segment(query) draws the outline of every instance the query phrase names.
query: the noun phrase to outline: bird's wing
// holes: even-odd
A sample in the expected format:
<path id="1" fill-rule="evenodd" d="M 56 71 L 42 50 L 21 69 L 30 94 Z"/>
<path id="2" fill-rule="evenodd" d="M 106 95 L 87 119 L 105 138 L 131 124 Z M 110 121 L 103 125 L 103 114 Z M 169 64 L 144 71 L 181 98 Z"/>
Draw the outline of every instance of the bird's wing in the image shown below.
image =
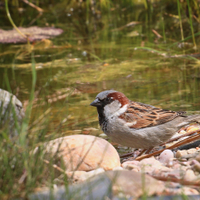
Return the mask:
<path id="1" fill-rule="evenodd" d="M 162 109 L 149 105 L 141 103 L 131 101 L 129 106 L 126 111 L 126 112 L 121 115 L 120 114 L 120 118 L 127 122 L 128 126 L 131 128 L 138 129 L 148 127 L 150 127 L 165 123 L 172 120 L 178 116 L 182 115 L 185 113 L 183 112 L 178 112 L 167 110 Z"/>

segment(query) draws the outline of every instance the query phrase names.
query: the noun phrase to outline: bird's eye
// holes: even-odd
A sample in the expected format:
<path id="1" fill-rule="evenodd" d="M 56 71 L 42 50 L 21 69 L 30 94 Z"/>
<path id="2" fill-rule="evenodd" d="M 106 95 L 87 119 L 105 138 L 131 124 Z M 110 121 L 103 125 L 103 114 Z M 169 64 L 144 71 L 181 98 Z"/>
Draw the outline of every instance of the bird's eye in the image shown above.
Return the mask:
<path id="1" fill-rule="evenodd" d="M 106 100 L 108 103 L 110 101 L 110 97 L 107 97 Z"/>

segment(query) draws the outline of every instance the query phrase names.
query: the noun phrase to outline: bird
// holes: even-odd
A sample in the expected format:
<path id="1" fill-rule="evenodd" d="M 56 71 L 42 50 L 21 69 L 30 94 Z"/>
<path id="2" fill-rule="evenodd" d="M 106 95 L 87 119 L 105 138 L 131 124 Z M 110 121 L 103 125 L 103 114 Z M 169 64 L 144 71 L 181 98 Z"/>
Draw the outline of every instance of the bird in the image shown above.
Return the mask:
<path id="1" fill-rule="evenodd" d="M 95 99 L 90 105 L 96 107 L 97 109 L 99 121 L 100 126 L 103 131 L 112 141 L 125 146 L 140 149 L 150 149 L 160 145 L 168 140 L 181 128 L 194 122 L 199 124 L 200 120 L 200 115 L 193 115 L 187 116 L 185 112 L 181 111 L 176 112 L 176 111 L 167 110 L 156 107 L 146 104 L 129 100 L 123 93 L 113 90 L 108 90 L 100 92 Z"/>

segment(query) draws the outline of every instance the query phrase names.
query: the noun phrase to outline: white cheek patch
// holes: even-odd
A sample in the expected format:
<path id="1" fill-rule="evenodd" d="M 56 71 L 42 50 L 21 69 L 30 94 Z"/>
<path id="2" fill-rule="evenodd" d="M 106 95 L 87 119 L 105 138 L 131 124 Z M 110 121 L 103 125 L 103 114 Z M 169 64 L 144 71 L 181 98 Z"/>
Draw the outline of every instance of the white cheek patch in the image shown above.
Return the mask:
<path id="1" fill-rule="evenodd" d="M 123 107 L 117 110 L 118 111 L 114 113 L 116 114 L 114 115 L 119 116 L 125 112 L 126 112 L 127 108 L 127 105 L 124 105 Z M 121 104 L 120 103 L 120 105 L 121 105 Z"/>
<path id="2" fill-rule="evenodd" d="M 121 107 L 121 103 L 120 103 L 117 101 L 113 101 L 112 103 L 108 104 L 104 107 L 104 112 L 106 117 L 110 117 L 112 115 L 117 111 L 119 111 L 117 110 Z"/>
<path id="3" fill-rule="evenodd" d="M 121 103 L 118 101 L 113 101 L 112 103 L 105 106 L 104 108 L 104 112 L 106 117 L 112 117 L 114 115 L 115 117 L 119 116 L 124 113 L 127 109 L 127 105 L 124 105 L 121 109 Z"/>

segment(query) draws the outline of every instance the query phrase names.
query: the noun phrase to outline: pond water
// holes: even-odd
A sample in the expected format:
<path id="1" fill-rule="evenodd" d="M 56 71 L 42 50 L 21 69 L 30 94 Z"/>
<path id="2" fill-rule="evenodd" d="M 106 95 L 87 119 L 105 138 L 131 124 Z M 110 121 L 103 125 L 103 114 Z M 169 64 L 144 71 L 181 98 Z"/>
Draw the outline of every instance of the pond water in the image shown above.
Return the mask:
<path id="1" fill-rule="evenodd" d="M 35 98 L 31 115 L 31 123 L 30 133 L 35 135 L 45 133 L 46 137 L 53 135 L 60 136 L 74 134 L 89 134 L 98 135 L 102 132 L 99 127 L 96 109 L 89 105 L 101 90 L 114 89 L 124 93 L 130 100 L 141 102 L 168 109 L 189 111 L 195 113 L 200 112 L 200 62 L 194 55 L 198 55 L 198 51 L 193 49 L 194 44 L 191 38 L 185 43 L 181 43 L 181 37 L 179 21 L 170 15 L 171 11 L 164 8 L 167 13 L 157 12 L 157 3 L 145 9 L 145 3 L 136 1 L 128 6 L 119 3 L 106 8 L 94 7 L 87 7 L 85 3 L 77 4 L 73 0 L 71 4 L 61 1 L 45 7 L 46 11 L 33 25 L 42 26 L 52 24 L 65 30 L 61 35 L 53 39 L 40 41 L 33 44 L 0 44 L 0 88 L 10 90 L 27 106 L 32 86 L 32 63 L 34 58 L 37 77 L 35 89 Z M 22 17 L 16 10 L 12 13 L 17 25 L 27 26 L 36 13 L 32 8 L 26 7 Z M 185 37 L 191 35 L 189 23 L 184 23 L 184 29 Z M 10 28 L 7 23 L 3 25 L 6 29 Z M 195 31 L 198 32 L 198 27 L 194 26 Z M 198 48 L 198 40 L 195 40 Z M 31 15 L 26 18 L 27 13 Z M 183 56 L 186 54 L 191 56 Z"/>

